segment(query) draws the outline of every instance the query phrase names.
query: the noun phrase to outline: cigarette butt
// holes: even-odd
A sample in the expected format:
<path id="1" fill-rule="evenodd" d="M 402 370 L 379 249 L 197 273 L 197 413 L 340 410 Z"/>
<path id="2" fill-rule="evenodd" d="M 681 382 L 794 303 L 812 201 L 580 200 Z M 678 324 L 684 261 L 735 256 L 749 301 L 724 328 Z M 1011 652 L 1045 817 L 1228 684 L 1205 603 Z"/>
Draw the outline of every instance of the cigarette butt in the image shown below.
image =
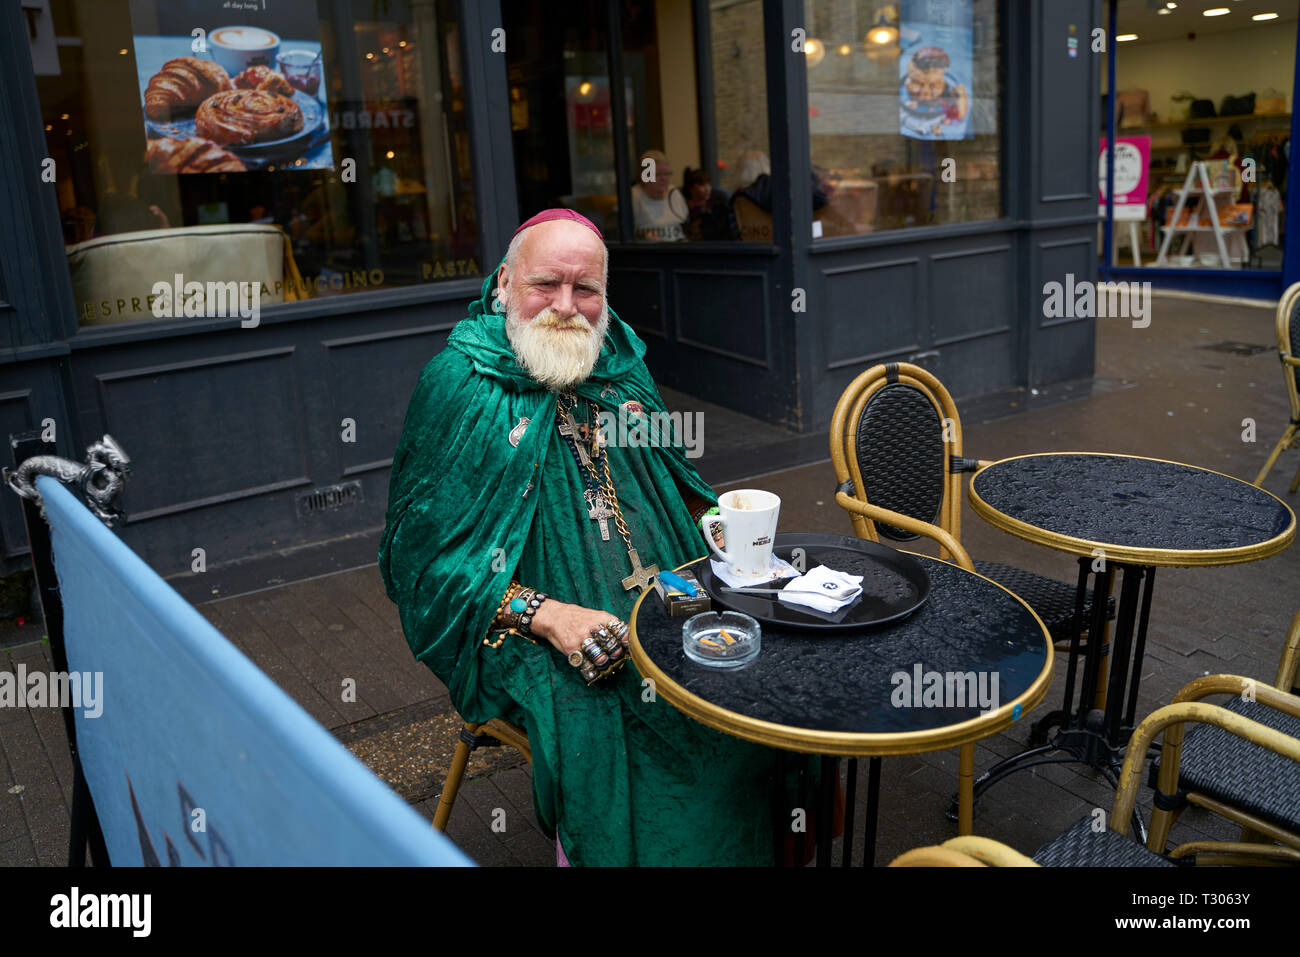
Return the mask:
<path id="1" fill-rule="evenodd" d="M 736 639 L 731 636 L 725 629 L 720 629 L 720 635 L 728 645 L 735 643 Z"/>
<path id="2" fill-rule="evenodd" d="M 722 644 L 707 638 L 702 638 L 698 639 L 699 643 L 714 648 L 721 649 L 726 647 Z"/>

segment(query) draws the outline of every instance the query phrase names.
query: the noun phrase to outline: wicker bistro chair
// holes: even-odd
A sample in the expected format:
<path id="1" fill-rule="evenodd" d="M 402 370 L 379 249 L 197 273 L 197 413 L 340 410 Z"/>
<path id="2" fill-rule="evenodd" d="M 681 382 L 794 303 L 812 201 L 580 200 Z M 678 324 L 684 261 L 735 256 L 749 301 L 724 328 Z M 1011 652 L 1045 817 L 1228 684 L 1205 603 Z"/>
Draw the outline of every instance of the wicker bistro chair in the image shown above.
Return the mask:
<path id="1" fill-rule="evenodd" d="M 960 542 L 962 473 L 975 471 L 990 463 L 962 457 L 961 421 L 950 394 L 937 378 L 924 369 L 906 362 L 873 366 L 858 376 L 843 392 L 834 411 L 830 435 L 831 456 L 837 482 L 835 501 L 848 512 L 857 537 L 879 542 L 881 536 L 900 542 L 926 537 L 940 544 L 940 556 L 996 581 L 1024 599 L 1042 619 L 1058 645 L 1068 640 L 1076 627 L 1084 634 L 1091 619 L 1091 594 L 1085 604 L 1081 621 L 1076 614 L 1076 585 L 1036 574 L 1008 564 L 972 560 Z M 1114 618 L 1114 598 L 1108 602 L 1108 618 Z"/>
<path id="2" fill-rule="evenodd" d="M 1300 764 L 1286 760 L 1256 744 L 1239 741 L 1217 727 L 1198 726 L 1186 732 L 1178 762 L 1171 767 L 1152 765 L 1151 782 L 1157 789 L 1156 808 L 1152 816 L 1150 847 L 1163 848 L 1172 824 L 1189 803 L 1198 805 L 1242 825 L 1241 842 L 1264 844 L 1277 842 L 1300 851 Z M 1300 612 L 1293 619 L 1273 687 L 1234 676 L 1210 676 L 1194 680 L 1181 690 L 1173 701 L 1196 701 L 1210 695 L 1227 693 L 1235 696 L 1222 705 L 1228 711 L 1300 740 L 1300 650 Z"/>
<path id="3" fill-rule="evenodd" d="M 1256 843 L 1187 843 L 1164 855 L 1153 849 L 1155 826 L 1146 846 L 1130 837 L 1127 830 L 1132 819 L 1147 749 L 1163 730 L 1163 763 L 1177 769 L 1186 724 L 1195 723 L 1194 731 L 1210 729 L 1254 743 L 1279 759 L 1300 768 L 1300 740 L 1224 708 L 1198 701 L 1181 701 L 1162 707 L 1141 722 L 1130 739 L 1115 800 L 1104 827 L 1095 814 L 1087 815 L 1029 858 L 999 842 L 972 836 L 955 838 L 938 847 L 917 848 L 898 857 L 890 866 L 957 866 L 1168 867 L 1180 862 L 1240 864 L 1300 863 L 1300 850 Z M 1213 676 L 1223 680 L 1233 676 Z"/>
<path id="4" fill-rule="evenodd" d="M 528 737 L 522 728 L 500 719 L 493 719 L 481 724 L 466 723 L 459 733 L 457 745 L 433 820 L 433 827 L 440 831 L 445 831 L 471 753 L 481 747 L 493 747 L 508 745 L 520 751 L 531 766 L 531 750 Z"/>
<path id="5" fill-rule="evenodd" d="M 1295 283 L 1285 291 L 1278 305 L 1276 316 L 1276 329 L 1279 357 L 1282 363 L 1285 383 L 1290 405 L 1290 421 L 1281 438 L 1275 446 L 1253 484 L 1262 487 L 1263 482 L 1277 461 L 1282 451 L 1300 446 L 1300 319 L 1295 315 L 1300 309 L 1300 283 Z M 1291 481 L 1289 492 L 1295 493 L 1300 486 L 1300 468 Z"/>

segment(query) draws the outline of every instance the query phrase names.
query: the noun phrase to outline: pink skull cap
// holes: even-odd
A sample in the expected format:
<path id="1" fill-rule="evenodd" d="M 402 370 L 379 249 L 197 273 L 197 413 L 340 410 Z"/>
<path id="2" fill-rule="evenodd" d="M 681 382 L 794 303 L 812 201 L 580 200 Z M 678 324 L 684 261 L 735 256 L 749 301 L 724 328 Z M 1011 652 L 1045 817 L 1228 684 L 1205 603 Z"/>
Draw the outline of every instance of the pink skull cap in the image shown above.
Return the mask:
<path id="1" fill-rule="evenodd" d="M 582 224 L 590 229 L 603 241 L 603 235 L 593 222 L 581 214 L 571 209 L 563 208 L 551 208 L 540 212 L 530 218 L 518 227 L 513 234 L 512 238 L 529 227 L 548 221 L 567 219 Z"/>

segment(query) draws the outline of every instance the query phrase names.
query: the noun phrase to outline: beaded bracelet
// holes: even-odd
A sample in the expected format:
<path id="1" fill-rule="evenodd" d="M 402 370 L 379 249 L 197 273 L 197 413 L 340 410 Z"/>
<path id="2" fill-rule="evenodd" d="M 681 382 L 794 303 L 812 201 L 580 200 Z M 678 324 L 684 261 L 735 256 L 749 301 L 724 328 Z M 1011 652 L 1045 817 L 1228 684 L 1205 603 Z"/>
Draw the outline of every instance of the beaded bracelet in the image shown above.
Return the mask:
<path id="1" fill-rule="evenodd" d="M 499 648 L 506 634 L 516 634 L 538 644 L 536 637 L 531 630 L 531 623 L 542 603 L 548 599 L 547 595 L 533 588 L 523 586 L 513 581 L 499 604 L 492 624 L 502 627 L 502 633 L 495 643 L 485 638 L 483 643 L 494 648 Z"/>

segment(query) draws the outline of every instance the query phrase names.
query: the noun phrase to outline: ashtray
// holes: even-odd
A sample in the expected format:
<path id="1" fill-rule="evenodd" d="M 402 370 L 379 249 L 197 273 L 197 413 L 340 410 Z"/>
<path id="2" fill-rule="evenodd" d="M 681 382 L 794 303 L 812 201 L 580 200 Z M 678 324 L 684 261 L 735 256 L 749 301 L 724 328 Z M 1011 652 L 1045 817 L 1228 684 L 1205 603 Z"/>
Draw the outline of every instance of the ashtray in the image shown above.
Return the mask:
<path id="1" fill-rule="evenodd" d="M 683 625 L 683 650 L 687 657 L 700 664 L 716 668 L 730 668 L 744 664 L 758 655 L 761 648 L 761 627 L 755 619 L 745 614 L 729 611 L 719 613 L 711 611 L 690 617 Z"/>

